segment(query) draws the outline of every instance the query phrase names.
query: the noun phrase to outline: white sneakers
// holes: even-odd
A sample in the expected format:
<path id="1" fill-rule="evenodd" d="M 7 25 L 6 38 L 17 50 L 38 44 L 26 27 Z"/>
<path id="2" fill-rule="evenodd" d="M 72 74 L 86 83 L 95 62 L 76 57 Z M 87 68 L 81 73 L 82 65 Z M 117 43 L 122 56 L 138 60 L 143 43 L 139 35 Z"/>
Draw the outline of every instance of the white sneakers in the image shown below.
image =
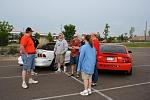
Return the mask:
<path id="1" fill-rule="evenodd" d="M 39 82 L 37 81 L 36 81 L 31 78 L 30 78 L 28 82 L 30 84 L 37 84 Z M 28 87 L 26 83 L 27 82 L 23 82 L 22 84 L 22 88 L 27 89 Z"/>
<path id="2" fill-rule="evenodd" d="M 22 84 L 22 88 L 27 89 L 28 87 L 26 83 L 24 81 Z"/>
<path id="3" fill-rule="evenodd" d="M 37 81 L 36 81 L 31 78 L 30 78 L 28 83 L 31 84 L 37 84 L 39 82 Z"/>
<path id="4" fill-rule="evenodd" d="M 91 94 L 92 94 L 92 93 L 91 89 L 87 89 L 89 90 L 85 90 L 79 93 L 83 96 L 87 96 Z"/>

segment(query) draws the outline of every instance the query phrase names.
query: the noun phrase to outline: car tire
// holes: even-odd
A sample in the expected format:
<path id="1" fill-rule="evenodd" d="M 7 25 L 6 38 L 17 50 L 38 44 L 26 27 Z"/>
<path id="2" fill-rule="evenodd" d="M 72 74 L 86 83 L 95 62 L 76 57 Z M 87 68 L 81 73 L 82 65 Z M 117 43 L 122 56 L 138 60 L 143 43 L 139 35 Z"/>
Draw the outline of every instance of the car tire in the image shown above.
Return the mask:
<path id="1" fill-rule="evenodd" d="M 55 71 L 58 69 L 55 64 L 55 60 L 54 58 L 50 66 L 50 70 Z"/>
<path id="2" fill-rule="evenodd" d="M 131 67 L 130 71 L 126 71 L 127 76 L 128 75 L 132 75 L 132 69 Z"/>

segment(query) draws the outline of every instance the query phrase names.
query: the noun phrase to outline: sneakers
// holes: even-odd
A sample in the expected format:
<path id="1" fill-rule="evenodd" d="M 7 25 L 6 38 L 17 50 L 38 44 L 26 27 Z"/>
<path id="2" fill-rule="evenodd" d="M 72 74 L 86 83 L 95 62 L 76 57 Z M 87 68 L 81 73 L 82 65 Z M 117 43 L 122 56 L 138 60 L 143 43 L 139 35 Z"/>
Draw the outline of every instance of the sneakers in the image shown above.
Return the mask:
<path id="1" fill-rule="evenodd" d="M 61 69 L 59 67 L 58 70 L 55 72 L 61 72 Z"/>
<path id="2" fill-rule="evenodd" d="M 24 81 L 22 84 L 22 88 L 27 89 L 28 87 L 26 83 Z"/>
<path id="3" fill-rule="evenodd" d="M 88 89 L 89 96 L 91 93 L 92 95 L 92 93 L 91 89 Z"/>
<path id="4" fill-rule="evenodd" d="M 74 76 L 74 74 L 68 74 L 68 77 Z"/>
<path id="5" fill-rule="evenodd" d="M 36 75 L 39 74 L 33 71 L 31 71 L 31 75 Z"/>
<path id="6" fill-rule="evenodd" d="M 88 96 L 89 95 L 88 90 L 83 90 L 85 91 L 80 92 L 80 95 L 84 96 Z"/>
<path id="7" fill-rule="evenodd" d="M 37 81 L 36 81 L 31 78 L 30 78 L 28 83 L 31 84 L 37 84 L 39 82 Z"/>
<path id="8" fill-rule="evenodd" d="M 77 72 L 76 78 L 79 78 L 80 76 Z"/>
<path id="9" fill-rule="evenodd" d="M 97 84 L 96 83 L 92 83 L 92 86 L 96 86 Z"/>
<path id="10" fill-rule="evenodd" d="M 67 69 L 66 65 L 65 67 L 64 65 L 64 73 L 66 73 Z"/>

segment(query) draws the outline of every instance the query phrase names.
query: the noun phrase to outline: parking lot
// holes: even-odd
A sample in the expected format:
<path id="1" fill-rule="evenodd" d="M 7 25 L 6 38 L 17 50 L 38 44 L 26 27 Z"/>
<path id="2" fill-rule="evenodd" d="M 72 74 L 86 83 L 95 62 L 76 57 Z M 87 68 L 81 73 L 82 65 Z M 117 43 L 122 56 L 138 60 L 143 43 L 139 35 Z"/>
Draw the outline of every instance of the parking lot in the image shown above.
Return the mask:
<path id="1" fill-rule="evenodd" d="M 130 48 L 130 49 L 133 53 L 132 52 L 133 58 L 133 72 L 132 76 L 126 75 L 122 73 L 114 72 L 110 72 L 100 71 L 98 85 L 92 88 L 93 94 L 88 96 L 82 96 L 78 93 L 83 90 L 83 84 L 81 79 L 80 78 L 78 79 L 73 77 L 69 77 L 65 74 L 63 73 L 56 73 L 52 71 L 51 71 L 47 68 L 38 68 L 37 71 L 39 74 L 35 77 L 39 82 L 39 84 L 33 85 L 29 85 L 29 89 L 22 89 L 21 84 L 21 69 L 19 65 L 17 63 L 17 58 L 0 57 L 0 100 L 150 100 L 150 48 Z"/>

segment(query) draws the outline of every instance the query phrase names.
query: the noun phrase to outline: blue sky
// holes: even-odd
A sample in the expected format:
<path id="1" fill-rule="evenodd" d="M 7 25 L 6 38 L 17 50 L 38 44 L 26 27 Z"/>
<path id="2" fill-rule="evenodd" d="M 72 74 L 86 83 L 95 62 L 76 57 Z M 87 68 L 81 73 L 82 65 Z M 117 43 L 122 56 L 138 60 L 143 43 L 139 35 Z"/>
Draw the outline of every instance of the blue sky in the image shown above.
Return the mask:
<path id="1" fill-rule="evenodd" d="M 140 35 L 142 35 L 145 27 L 145 23 L 147 19 L 148 23 L 148 28 L 150 31 L 150 12 L 149 8 L 150 0 L 0 0 L 0 20 L 4 20 L 8 21 L 15 26 L 15 30 L 21 30 L 22 32 L 23 28 L 25 28 L 29 26 L 33 28 L 35 31 L 40 32 L 48 33 L 49 32 L 56 33 L 60 32 L 61 24 L 63 25 L 68 24 L 72 24 L 76 25 L 76 29 L 78 33 L 87 32 L 103 32 L 105 24 L 108 23 L 110 26 L 110 30 L 112 35 L 117 35 L 122 33 L 129 32 L 129 30 L 131 26 L 135 27 L 135 34 Z"/>

